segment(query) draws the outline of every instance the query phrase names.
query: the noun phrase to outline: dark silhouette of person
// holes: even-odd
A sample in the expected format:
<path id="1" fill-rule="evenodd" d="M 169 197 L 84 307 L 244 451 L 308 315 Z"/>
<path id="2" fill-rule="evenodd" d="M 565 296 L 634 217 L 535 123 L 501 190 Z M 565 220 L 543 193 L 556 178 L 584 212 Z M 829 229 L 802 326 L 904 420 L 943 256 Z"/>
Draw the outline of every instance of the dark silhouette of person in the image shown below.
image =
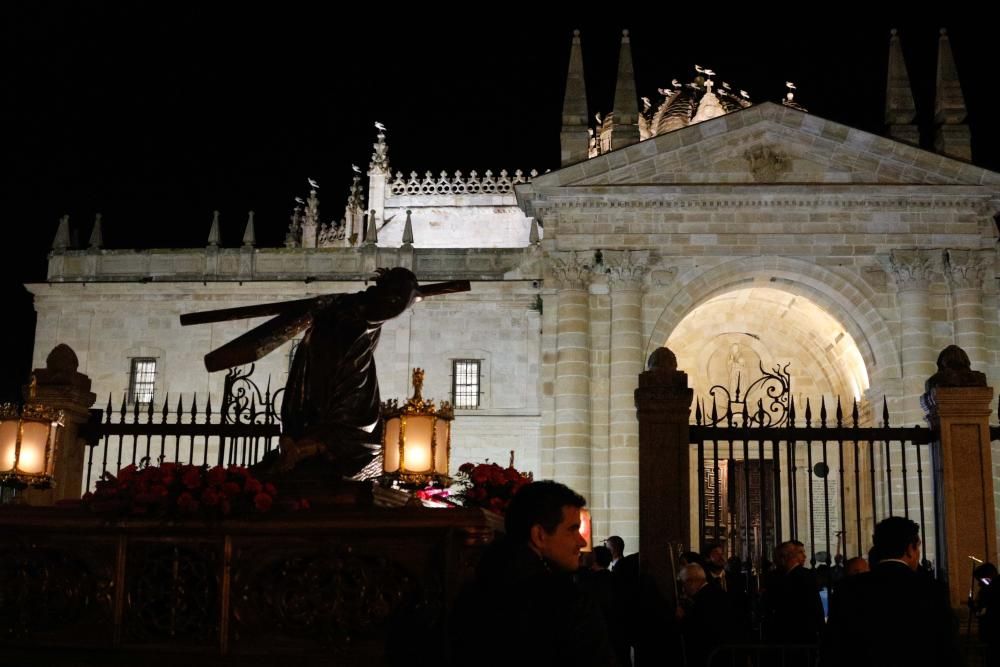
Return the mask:
<path id="1" fill-rule="evenodd" d="M 580 510 L 585 504 L 584 498 L 564 485 L 551 481 L 536 481 L 521 488 L 508 505 L 505 520 L 506 535 L 490 546 L 483 555 L 474 580 L 462 592 L 456 602 L 450 633 L 455 665 L 470 662 L 486 666 L 535 665 L 579 665 L 601 667 L 618 666 L 599 607 L 574 581 L 580 550 L 586 543 L 580 534 Z"/>
<path id="2" fill-rule="evenodd" d="M 986 647 L 986 666 L 991 667 L 1000 666 L 1000 580 L 996 566 L 989 562 L 978 565 L 973 571 L 973 575 L 978 585 L 979 590 L 972 609 L 977 618 L 979 639 Z"/>
<path id="3" fill-rule="evenodd" d="M 733 610 L 728 595 L 718 586 L 710 583 L 703 567 L 695 562 L 684 566 L 679 573 L 685 599 L 677 611 L 684 643 L 685 656 L 688 667 L 706 667 L 714 650 L 725 644 L 732 643 L 734 626 Z"/>
<path id="4" fill-rule="evenodd" d="M 614 570 L 624 556 L 624 550 L 625 546 L 624 541 L 620 536 L 614 535 L 604 539 L 604 545 L 612 552 L 612 560 L 608 570 L 614 571 Z"/>
<path id="5" fill-rule="evenodd" d="M 772 576 L 762 599 L 764 639 L 770 643 L 790 645 L 817 645 L 824 622 L 823 606 L 813 572 L 803 567 L 806 559 L 804 546 L 800 541 L 793 540 L 782 543 L 776 551 L 777 570 Z"/>
<path id="6" fill-rule="evenodd" d="M 612 558 L 612 551 L 604 546 L 595 546 L 592 552 L 593 561 L 589 568 L 579 573 L 579 585 L 594 601 L 602 613 L 613 649 L 621 666 L 630 664 L 629 647 L 625 637 L 622 606 L 619 601 L 613 574 L 609 568 Z"/>
<path id="7" fill-rule="evenodd" d="M 706 543 L 702 551 L 702 559 L 700 563 L 705 571 L 709 585 L 717 587 L 726 594 L 733 613 L 733 620 L 738 622 L 739 629 L 742 634 L 748 631 L 750 624 L 751 602 L 747 587 L 748 579 L 742 571 L 743 565 L 741 560 L 735 556 L 727 560 L 722 543 L 711 541 Z"/>
<path id="8" fill-rule="evenodd" d="M 832 605 L 821 657 L 823 667 L 947 667 L 962 664 L 957 642 L 957 623 L 949 605 L 948 592 L 944 584 L 918 572 L 921 545 L 918 524 L 904 517 L 889 517 L 876 525 L 874 533 L 874 553 L 879 559 L 869 572 L 844 578 Z"/>

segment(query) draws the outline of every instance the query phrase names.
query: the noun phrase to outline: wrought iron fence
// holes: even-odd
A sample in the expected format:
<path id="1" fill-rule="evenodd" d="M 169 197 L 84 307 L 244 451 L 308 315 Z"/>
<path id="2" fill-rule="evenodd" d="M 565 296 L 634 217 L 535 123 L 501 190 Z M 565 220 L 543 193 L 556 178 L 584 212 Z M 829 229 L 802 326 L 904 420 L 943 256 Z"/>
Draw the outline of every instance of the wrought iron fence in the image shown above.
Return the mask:
<path id="1" fill-rule="evenodd" d="M 740 412 L 734 412 L 734 402 L 728 400 L 721 415 L 715 400 L 707 413 L 702 401 L 696 405 L 695 424 L 690 427 L 690 441 L 697 450 L 699 537 L 704 541 L 715 541 L 758 571 L 779 542 L 792 539 L 804 542 L 812 564 L 832 564 L 838 554 L 846 558 L 867 555 L 874 523 L 890 515 L 904 515 L 919 523 L 926 557 L 933 560 L 936 538 L 935 501 L 931 452 L 932 431 L 925 428 L 891 427 L 888 407 L 884 399 L 881 427 L 861 427 L 858 401 L 853 401 L 847 419 L 838 398 L 834 418 L 830 421 L 825 400 L 821 400 L 816 422 L 810 401 L 806 403 L 803 425 L 799 425 L 794 400 L 787 396 L 788 384 L 784 385 L 786 412 L 772 410 L 759 399 L 752 413 L 747 400 L 739 402 Z M 779 395 L 774 397 L 774 405 L 782 405 Z"/>
<path id="2" fill-rule="evenodd" d="M 202 408 L 195 393 L 186 402 L 183 396 L 178 396 L 175 405 L 168 394 L 157 409 L 152 402 L 144 406 L 127 403 L 127 395 L 123 396 L 120 406 L 115 410 L 110 394 L 105 409 L 91 410 L 91 420 L 81 432 L 88 445 L 84 475 L 84 490 L 90 489 L 105 472 L 117 473 L 122 467 L 148 459 L 154 462 L 170 462 L 201 465 L 251 465 L 260 461 L 267 453 L 276 448 L 280 430 L 279 401 L 284 389 L 271 392 L 269 381 L 263 392 L 251 378 L 254 368 L 252 364 L 248 369 L 233 368 L 227 373 L 221 407 L 215 411 L 210 395 Z"/>

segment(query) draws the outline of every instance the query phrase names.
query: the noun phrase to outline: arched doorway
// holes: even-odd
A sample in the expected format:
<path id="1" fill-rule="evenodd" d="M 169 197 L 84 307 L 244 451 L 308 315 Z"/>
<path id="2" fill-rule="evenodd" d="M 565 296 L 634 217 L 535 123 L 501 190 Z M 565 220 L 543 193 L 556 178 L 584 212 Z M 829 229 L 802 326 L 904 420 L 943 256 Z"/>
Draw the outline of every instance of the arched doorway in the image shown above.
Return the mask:
<path id="1" fill-rule="evenodd" d="M 687 372 L 696 396 L 706 396 L 713 385 L 723 385 L 733 394 L 738 382 L 743 390 L 761 375 L 761 365 L 767 371 L 787 367 L 791 377 L 791 392 L 801 410 L 807 398 L 817 403 L 821 396 L 835 400 L 839 395 L 844 401 L 861 400 L 869 386 L 869 375 L 857 344 L 846 328 L 820 306 L 806 297 L 771 287 L 751 286 L 732 290 L 710 298 L 691 310 L 670 334 L 665 344 L 677 355 L 680 368 Z"/>
<path id="2" fill-rule="evenodd" d="M 871 449 L 815 442 L 792 443 L 758 442 L 751 436 L 739 442 L 720 441 L 692 455 L 691 489 L 702 489 L 697 506 L 692 507 L 692 526 L 701 525 L 691 541 L 719 540 L 730 554 L 753 561 L 756 568 L 769 557 L 771 546 L 792 536 L 803 541 L 814 564 L 831 563 L 838 554 L 847 557 L 861 555 L 867 548 L 861 535 L 870 535 L 873 512 L 861 513 L 860 506 L 874 506 L 880 493 L 892 487 L 881 480 L 862 487 L 854 470 L 881 467 Z M 814 425 L 819 425 L 821 398 L 826 405 L 828 424 L 834 425 L 839 397 L 846 423 L 851 419 L 852 406 L 857 400 L 861 414 L 870 414 L 863 402 L 870 380 L 863 355 L 847 327 L 820 305 L 806 296 L 752 281 L 708 297 L 682 317 L 664 343 L 677 355 L 679 367 L 689 374 L 689 382 L 709 414 L 713 399 L 708 397 L 712 387 L 724 388 L 714 394 L 720 416 L 729 408 L 738 414 L 745 406 L 753 414 L 760 398 L 767 402 L 774 397 L 746 392 L 767 372 L 785 374 L 801 426 L 808 400 Z"/>

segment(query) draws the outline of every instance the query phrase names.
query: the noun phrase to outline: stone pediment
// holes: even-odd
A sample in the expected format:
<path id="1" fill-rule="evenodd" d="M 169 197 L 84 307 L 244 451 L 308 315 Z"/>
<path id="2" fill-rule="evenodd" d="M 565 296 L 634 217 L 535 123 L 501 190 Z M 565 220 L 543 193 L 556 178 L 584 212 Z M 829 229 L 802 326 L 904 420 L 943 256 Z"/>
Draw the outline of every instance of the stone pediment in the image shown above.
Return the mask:
<path id="1" fill-rule="evenodd" d="M 533 185 L 535 191 L 564 186 L 733 184 L 869 184 L 894 185 L 1000 185 L 1000 174 L 780 105 L 765 103 L 694 125 L 635 144 L 536 178 Z"/>

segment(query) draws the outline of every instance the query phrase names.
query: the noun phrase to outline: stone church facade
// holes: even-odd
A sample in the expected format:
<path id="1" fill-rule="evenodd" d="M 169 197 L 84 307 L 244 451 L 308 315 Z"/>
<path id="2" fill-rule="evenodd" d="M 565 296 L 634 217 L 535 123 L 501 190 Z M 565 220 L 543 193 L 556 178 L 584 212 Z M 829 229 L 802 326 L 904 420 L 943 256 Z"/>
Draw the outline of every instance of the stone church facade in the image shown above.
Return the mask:
<path id="1" fill-rule="evenodd" d="M 942 35 L 938 89 L 938 153 L 917 149 L 912 96 L 896 37 L 891 41 L 887 111 L 890 137 L 878 136 L 811 115 L 794 102 L 750 104 L 747 98 L 715 85 L 710 71 L 639 110 L 627 34 L 622 43 L 615 107 L 595 129 L 589 126 L 579 41 L 574 37 L 563 117 L 562 168 L 545 174 L 392 175 L 386 133 L 380 128 L 367 174 L 367 196 L 357 177 L 341 221 L 322 223 L 315 191 L 293 215 L 285 248 L 256 248 L 251 217 L 242 248 L 218 248 L 216 226 L 205 249 L 103 250 L 98 226 L 87 249 L 71 249 L 62 224 L 49 261 L 48 283 L 29 285 L 38 312 L 35 367 L 58 342 L 72 346 L 102 403 L 109 394 L 115 406 L 130 389 L 131 359 L 155 359 L 154 404 L 171 395 L 220 397 L 223 379 L 204 372 L 202 355 L 260 322 L 231 322 L 181 329 L 177 317 L 186 312 L 359 290 L 377 266 L 406 266 L 422 281 L 469 279 L 472 291 L 427 300 L 385 326 L 377 357 L 383 398 L 407 396 L 410 368 L 426 368 L 425 396 L 451 400 L 456 361 L 478 362 L 478 406 L 458 409 L 453 429 L 452 468 L 467 460 L 506 460 L 513 450 L 518 467 L 565 482 L 589 498 L 597 536 L 620 534 L 631 548 L 638 538 L 638 432 L 633 393 L 648 354 L 664 344 L 674 351 L 699 397 L 718 384 L 732 388 L 775 366 L 789 364 L 795 400 L 858 400 L 864 420 L 874 424 L 884 396 L 897 425 L 923 423 L 918 401 L 941 348 L 961 345 L 995 388 L 1000 380 L 998 298 L 995 276 L 1000 175 L 971 165 L 961 92 L 946 37 Z M 255 375 L 281 385 L 287 374 L 291 342 L 259 362 Z"/>

